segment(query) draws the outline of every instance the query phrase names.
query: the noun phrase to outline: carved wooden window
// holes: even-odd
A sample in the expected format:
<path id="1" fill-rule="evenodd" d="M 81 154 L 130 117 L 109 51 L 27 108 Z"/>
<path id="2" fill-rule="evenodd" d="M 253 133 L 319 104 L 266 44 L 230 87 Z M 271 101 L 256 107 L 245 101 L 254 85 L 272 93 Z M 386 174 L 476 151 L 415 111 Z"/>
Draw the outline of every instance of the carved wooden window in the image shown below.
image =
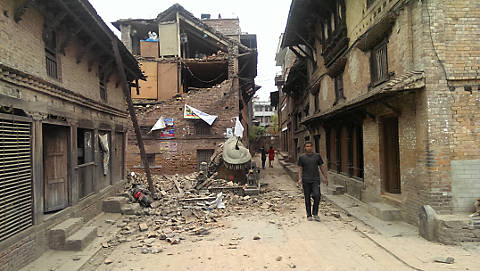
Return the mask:
<path id="1" fill-rule="evenodd" d="M 335 87 L 335 102 L 334 104 L 338 103 L 339 100 L 343 98 L 344 98 L 343 78 L 343 77 L 343 72 L 338 74 L 334 77 Z"/>
<path id="2" fill-rule="evenodd" d="M 374 86 L 378 84 L 383 82 L 388 79 L 388 70 L 387 47 L 387 42 L 385 41 L 374 47 L 372 51 L 370 60 L 371 64 L 371 85 Z"/>
<path id="3" fill-rule="evenodd" d="M 105 72 L 102 65 L 99 65 L 99 87 L 101 100 L 104 102 L 107 102 L 107 93 L 105 76 Z"/>
<path id="4" fill-rule="evenodd" d="M 45 28 L 44 33 L 45 50 L 46 58 L 46 71 L 48 76 L 54 78 L 54 79 L 58 79 L 58 74 L 57 51 L 57 42 L 56 35 L 55 31 L 46 29 Z"/>

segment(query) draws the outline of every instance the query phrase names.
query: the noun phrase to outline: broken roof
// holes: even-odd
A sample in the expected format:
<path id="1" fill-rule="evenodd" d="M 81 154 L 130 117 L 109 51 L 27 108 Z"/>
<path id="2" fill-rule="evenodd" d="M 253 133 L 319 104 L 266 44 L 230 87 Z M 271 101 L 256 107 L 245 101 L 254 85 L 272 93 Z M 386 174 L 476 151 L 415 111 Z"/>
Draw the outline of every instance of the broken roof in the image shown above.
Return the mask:
<path id="1" fill-rule="evenodd" d="M 177 3 L 173 5 L 164 11 L 159 14 L 155 19 L 121 19 L 111 23 L 120 31 L 120 26 L 123 25 L 144 23 L 149 23 L 175 21 L 177 12 L 180 16 L 180 19 L 188 24 L 193 25 L 197 27 L 202 31 L 208 34 L 209 33 L 225 43 L 233 44 L 239 47 L 239 51 L 242 53 L 244 52 L 255 51 L 255 49 L 251 49 L 244 45 L 240 42 L 227 36 L 205 23 L 201 20 L 197 18 L 190 12 Z"/>

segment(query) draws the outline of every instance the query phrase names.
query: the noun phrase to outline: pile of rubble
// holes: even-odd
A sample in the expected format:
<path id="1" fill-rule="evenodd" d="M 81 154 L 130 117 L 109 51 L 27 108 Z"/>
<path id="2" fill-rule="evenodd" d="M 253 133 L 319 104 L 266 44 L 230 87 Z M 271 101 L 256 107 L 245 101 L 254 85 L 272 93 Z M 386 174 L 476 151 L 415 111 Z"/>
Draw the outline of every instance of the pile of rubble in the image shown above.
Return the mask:
<path id="1" fill-rule="evenodd" d="M 254 212 L 291 212 L 295 210 L 292 203 L 295 197 L 283 191 L 271 191 L 267 185 L 262 186 L 259 196 L 245 196 L 241 194 L 242 187 L 232 182 L 221 179 L 209 178 L 203 182 L 200 188 L 197 179 L 199 173 L 194 173 L 184 176 L 176 175 L 170 176 L 156 175 L 152 176 L 154 187 L 154 194 L 149 192 L 145 175 L 136 173 L 130 175 L 121 195 L 126 198 L 126 207 L 122 209 L 122 213 L 127 215 L 117 225 L 120 229 L 117 236 L 104 245 L 104 247 L 112 247 L 124 242 L 131 242 L 131 248 L 137 248 L 143 253 L 160 253 L 163 249 L 161 244 L 167 242 L 173 245 L 177 244 L 184 240 L 199 241 L 204 236 L 209 234 L 212 229 L 225 226 L 219 220 L 228 216 L 250 214 Z"/>

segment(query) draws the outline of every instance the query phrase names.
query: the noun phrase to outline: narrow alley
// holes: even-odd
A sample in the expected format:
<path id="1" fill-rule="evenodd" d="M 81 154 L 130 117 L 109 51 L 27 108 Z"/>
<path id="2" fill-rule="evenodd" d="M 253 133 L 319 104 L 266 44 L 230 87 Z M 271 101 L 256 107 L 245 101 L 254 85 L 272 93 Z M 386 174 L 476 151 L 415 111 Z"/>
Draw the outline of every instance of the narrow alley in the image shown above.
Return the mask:
<path id="1" fill-rule="evenodd" d="M 379 270 L 480 270 L 480 0 L 278 0 L 274 1 L 174 0 L 0 0 L 0 271 L 231 270 Z"/>

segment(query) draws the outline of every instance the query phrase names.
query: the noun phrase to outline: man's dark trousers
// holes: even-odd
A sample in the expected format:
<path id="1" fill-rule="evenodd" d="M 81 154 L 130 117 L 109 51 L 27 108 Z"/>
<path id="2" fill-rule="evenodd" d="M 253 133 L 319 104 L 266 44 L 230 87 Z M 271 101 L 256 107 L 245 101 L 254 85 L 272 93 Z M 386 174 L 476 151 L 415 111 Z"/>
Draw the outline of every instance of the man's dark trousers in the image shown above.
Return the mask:
<path id="1" fill-rule="evenodd" d="M 320 200 L 320 190 L 319 183 L 320 182 L 317 181 L 313 182 L 304 182 L 302 183 L 303 187 L 307 217 L 311 217 L 312 215 L 311 199 L 310 197 L 312 196 L 314 200 L 313 207 L 313 215 L 316 216 L 318 215 L 319 204 Z"/>

